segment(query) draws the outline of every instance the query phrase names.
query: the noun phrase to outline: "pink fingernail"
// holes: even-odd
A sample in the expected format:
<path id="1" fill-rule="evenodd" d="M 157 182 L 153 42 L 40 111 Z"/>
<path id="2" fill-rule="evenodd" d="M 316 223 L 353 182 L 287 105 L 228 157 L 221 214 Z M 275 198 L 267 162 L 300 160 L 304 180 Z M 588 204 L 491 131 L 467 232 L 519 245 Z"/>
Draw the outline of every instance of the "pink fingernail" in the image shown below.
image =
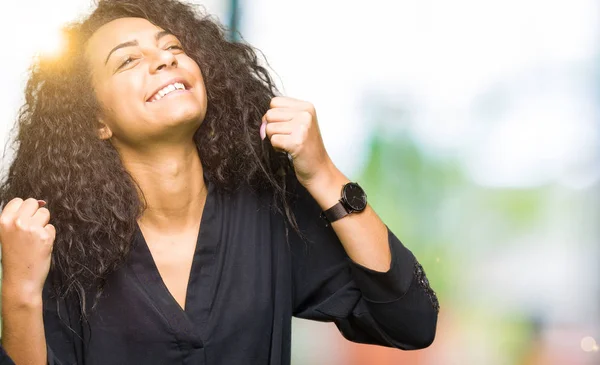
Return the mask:
<path id="1" fill-rule="evenodd" d="M 260 128 L 260 134 L 261 140 L 264 140 L 266 137 L 266 127 L 267 123 L 263 121 Z"/>
<path id="2" fill-rule="evenodd" d="M 47 204 L 46 201 L 42 200 L 37 200 L 38 203 L 40 208 L 45 206 Z"/>

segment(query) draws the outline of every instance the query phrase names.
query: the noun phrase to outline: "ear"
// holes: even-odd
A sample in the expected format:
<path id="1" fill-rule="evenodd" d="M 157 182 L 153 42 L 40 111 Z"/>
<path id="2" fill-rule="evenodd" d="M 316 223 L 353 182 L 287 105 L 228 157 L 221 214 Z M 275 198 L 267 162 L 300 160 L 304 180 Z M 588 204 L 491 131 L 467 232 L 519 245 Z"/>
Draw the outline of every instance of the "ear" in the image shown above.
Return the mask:
<path id="1" fill-rule="evenodd" d="M 109 126 L 101 121 L 99 121 L 99 127 L 97 131 L 98 137 L 103 140 L 107 140 L 111 138 L 112 136 L 112 131 Z"/>

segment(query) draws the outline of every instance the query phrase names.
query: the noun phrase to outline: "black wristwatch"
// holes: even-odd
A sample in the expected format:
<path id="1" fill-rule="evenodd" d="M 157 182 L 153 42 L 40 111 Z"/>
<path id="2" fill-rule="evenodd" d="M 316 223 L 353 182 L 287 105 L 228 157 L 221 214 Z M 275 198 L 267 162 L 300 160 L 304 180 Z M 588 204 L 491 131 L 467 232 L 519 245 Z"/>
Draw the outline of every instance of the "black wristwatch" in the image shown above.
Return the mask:
<path id="1" fill-rule="evenodd" d="M 339 202 L 330 208 L 321 213 L 321 217 L 326 220 L 330 224 L 352 213 L 364 211 L 367 205 L 367 196 L 363 189 L 356 183 L 351 182 L 346 184 L 342 187 L 341 198 Z"/>

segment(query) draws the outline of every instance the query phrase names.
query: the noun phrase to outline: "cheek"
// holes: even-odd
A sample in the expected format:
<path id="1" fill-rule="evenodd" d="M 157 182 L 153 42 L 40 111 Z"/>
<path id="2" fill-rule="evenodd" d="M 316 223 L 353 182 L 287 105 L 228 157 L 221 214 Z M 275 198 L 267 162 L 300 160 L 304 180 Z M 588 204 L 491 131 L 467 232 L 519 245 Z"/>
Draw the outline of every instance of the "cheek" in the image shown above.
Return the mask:
<path id="1" fill-rule="evenodd" d="M 201 70 L 201 69 L 195 61 L 189 57 L 185 56 L 180 62 L 180 67 L 184 68 L 189 75 L 193 77 L 194 83 L 194 93 L 197 99 L 202 110 L 202 119 L 206 111 L 207 105 L 207 95 L 206 88 Z"/>
<path id="2" fill-rule="evenodd" d="M 198 64 L 192 59 L 186 56 L 182 61 L 182 62 L 181 66 L 185 67 L 185 68 L 194 78 L 199 85 L 203 90 L 205 87 L 203 77 L 201 70 Z"/>
<path id="3" fill-rule="evenodd" d="M 196 64 L 195 69 L 195 74 L 197 81 L 198 79 L 197 85 L 198 83 L 198 94 L 201 99 L 201 104 L 203 105 L 203 109 L 206 109 L 207 105 L 207 93 L 206 88 L 201 70 Z"/>
<path id="4" fill-rule="evenodd" d="M 140 114 L 141 99 L 143 99 L 143 93 L 140 97 L 140 87 L 136 83 L 135 78 L 115 78 L 112 83 L 107 82 L 98 89 L 96 94 L 101 105 L 105 115 L 113 124 L 114 129 L 124 130 L 123 125 L 131 125 L 131 119 Z"/>

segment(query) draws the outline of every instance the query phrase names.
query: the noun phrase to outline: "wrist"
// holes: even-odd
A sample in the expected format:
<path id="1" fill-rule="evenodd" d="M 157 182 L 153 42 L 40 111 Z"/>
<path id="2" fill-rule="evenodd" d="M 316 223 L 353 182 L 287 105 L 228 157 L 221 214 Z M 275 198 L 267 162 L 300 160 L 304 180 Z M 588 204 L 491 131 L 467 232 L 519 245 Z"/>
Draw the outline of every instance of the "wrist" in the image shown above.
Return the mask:
<path id="1" fill-rule="evenodd" d="M 350 181 L 335 165 L 331 164 L 323 169 L 304 185 L 313 198 L 317 201 L 322 210 L 328 209 L 339 202 L 341 198 L 341 194 L 343 186 Z"/>
<path id="2" fill-rule="evenodd" d="M 15 285 L 3 280 L 1 291 L 3 311 L 10 309 L 36 309 L 41 307 L 42 303 L 42 291 L 33 284 L 24 284 L 22 283 Z"/>

